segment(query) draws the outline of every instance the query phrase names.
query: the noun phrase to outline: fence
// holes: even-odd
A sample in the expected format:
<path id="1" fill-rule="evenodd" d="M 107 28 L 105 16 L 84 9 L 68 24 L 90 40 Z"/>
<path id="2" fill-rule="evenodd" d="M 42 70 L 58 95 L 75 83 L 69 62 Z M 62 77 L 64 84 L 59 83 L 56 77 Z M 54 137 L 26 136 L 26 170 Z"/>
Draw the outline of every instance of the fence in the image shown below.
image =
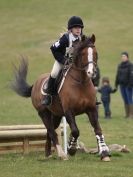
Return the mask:
<path id="1" fill-rule="evenodd" d="M 17 153 L 21 152 L 25 154 L 26 154 L 32 151 L 44 151 L 45 142 L 46 138 L 46 133 L 47 131 L 44 125 L 12 125 L 10 126 L 0 126 L 0 154 L 9 153 Z M 61 124 L 60 129 L 59 127 L 56 131 L 58 135 L 60 143 L 62 143 L 63 130 L 63 124 Z"/>

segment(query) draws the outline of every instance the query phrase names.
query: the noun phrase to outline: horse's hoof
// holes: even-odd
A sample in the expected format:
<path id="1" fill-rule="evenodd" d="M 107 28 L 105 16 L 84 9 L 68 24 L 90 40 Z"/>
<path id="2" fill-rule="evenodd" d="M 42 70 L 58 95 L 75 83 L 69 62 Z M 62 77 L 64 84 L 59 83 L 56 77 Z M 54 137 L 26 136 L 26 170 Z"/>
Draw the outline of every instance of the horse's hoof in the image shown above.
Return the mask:
<path id="1" fill-rule="evenodd" d="M 103 157 L 101 160 L 105 162 L 110 162 L 112 160 L 108 157 L 110 156 L 105 156 L 107 157 Z"/>
<path id="2" fill-rule="evenodd" d="M 111 161 L 110 160 L 111 154 L 107 151 L 103 151 L 101 155 L 101 160 L 107 162 Z"/>
<path id="3" fill-rule="evenodd" d="M 52 155 L 47 155 L 49 156 L 45 156 L 45 159 L 49 159 L 53 157 Z"/>
<path id="4" fill-rule="evenodd" d="M 48 159 L 52 158 L 52 155 L 50 155 L 47 157 Z"/>
<path id="5" fill-rule="evenodd" d="M 74 156 L 76 154 L 77 150 L 76 148 L 71 148 L 67 150 L 68 154 L 72 156 Z"/>
<path id="6" fill-rule="evenodd" d="M 67 156 L 63 158 L 64 161 L 69 160 L 68 156 Z"/>
<path id="7" fill-rule="evenodd" d="M 62 156 L 64 157 L 59 157 L 60 159 L 65 161 L 70 159 L 67 157 L 69 156 Z"/>

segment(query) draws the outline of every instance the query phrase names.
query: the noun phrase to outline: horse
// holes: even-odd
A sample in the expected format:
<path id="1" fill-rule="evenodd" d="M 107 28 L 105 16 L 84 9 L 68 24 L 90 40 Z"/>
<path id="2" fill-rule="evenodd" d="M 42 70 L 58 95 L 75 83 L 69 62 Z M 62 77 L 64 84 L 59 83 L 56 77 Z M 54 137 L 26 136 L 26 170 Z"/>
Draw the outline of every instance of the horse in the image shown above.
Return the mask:
<path id="1" fill-rule="evenodd" d="M 44 82 L 49 78 L 49 74 L 43 74 L 39 76 L 39 77 L 33 85 L 29 85 L 26 80 L 28 69 L 28 61 L 23 56 L 19 67 L 15 67 L 15 75 L 14 79 L 11 84 L 12 88 L 15 92 L 21 96 L 26 97 L 31 97 L 32 103 L 34 107 L 37 111 L 42 121 L 46 127 L 47 131 L 47 135 L 45 149 L 45 156 L 49 158 L 52 154 L 51 149 L 51 142 L 57 151 L 58 157 L 64 160 L 68 160 L 68 155 L 64 153 L 62 147 L 59 143 L 57 133 L 56 135 L 55 129 L 59 127 L 62 117 L 65 116 L 66 120 L 69 125 L 71 132 L 69 137 L 67 150 L 69 155 L 75 155 L 77 148 L 77 142 L 79 135 L 79 130 L 76 123 L 75 119 L 77 115 L 82 115 L 80 114 L 86 113 L 92 126 L 94 130 L 97 142 L 98 149 L 101 160 L 106 161 L 110 161 L 110 155 L 108 147 L 105 142 L 101 127 L 98 120 L 98 112 L 96 104 L 96 92 L 92 80 L 93 75 L 95 75 L 95 69 L 97 62 L 97 51 L 95 45 L 95 41 L 96 39 L 94 34 L 90 37 L 82 37 L 81 41 L 74 45 L 73 50 L 73 57 L 72 62 L 68 64 L 67 74 L 63 75 L 64 82 L 60 90 L 57 94 L 53 96 L 52 104 L 48 106 L 41 105 L 41 101 L 46 97 L 40 91 Z M 63 74 L 66 67 L 64 65 Z"/>

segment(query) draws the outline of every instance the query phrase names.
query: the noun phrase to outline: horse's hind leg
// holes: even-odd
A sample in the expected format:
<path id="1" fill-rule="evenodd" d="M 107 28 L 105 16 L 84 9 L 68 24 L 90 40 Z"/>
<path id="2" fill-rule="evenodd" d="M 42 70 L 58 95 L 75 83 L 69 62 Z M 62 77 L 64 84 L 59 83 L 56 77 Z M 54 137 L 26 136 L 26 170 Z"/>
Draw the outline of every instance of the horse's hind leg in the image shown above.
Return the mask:
<path id="1" fill-rule="evenodd" d="M 45 149 L 45 155 L 46 157 L 50 157 L 52 153 L 51 152 L 51 137 L 48 130 L 49 125 L 49 121 L 48 118 L 51 119 L 51 113 L 47 111 L 43 111 L 45 112 L 38 112 L 38 114 L 41 118 L 47 130 L 46 138 Z"/>
<path id="2" fill-rule="evenodd" d="M 53 143 L 53 145 L 57 150 L 58 156 L 62 159 L 66 160 L 67 158 L 66 154 L 63 151 L 61 145 L 59 145 L 58 137 L 56 132 L 55 131 L 55 127 L 59 126 L 57 125 L 54 126 L 54 122 L 56 122 L 52 120 L 55 118 L 51 113 L 49 110 L 46 110 L 42 112 L 39 112 L 39 116 L 40 116 L 43 122 L 46 127 L 47 131 L 47 137 L 45 149 L 45 156 L 47 157 L 51 155 L 51 139 Z"/>
<path id="3" fill-rule="evenodd" d="M 98 112 L 96 107 L 92 109 L 90 109 L 86 112 L 89 118 L 91 125 L 93 126 L 97 141 L 98 146 L 98 150 L 101 157 L 101 160 L 106 161 L 110 161 L 109 154 L 109 149 L 105 142 L 104 137 L 102 133 L 102 132 L 98 119 Z"/>
<path id="4" fill-rule="evenodd" d="M 51 157 L 52 156 L 51 149 L 51 139 L 49 135 L 49 133 L 47 133 L 46 137 L 45 150 L 45 156 L 47 157 Z"/>
<path id="5" fill-rule="evenodd" d="M 66 119 L 69 125 L 71 130 L 71 134 L 70 135 L 67 149 L 69 154 L 71 155 L 75 155 L 75 154 L 77 150 L 77 140 L 79 136 L 79 131 L 77 125 L 76 126 L 75 115 L 74 117 L 71 111 L 67 111 L 65 114 Z"/>

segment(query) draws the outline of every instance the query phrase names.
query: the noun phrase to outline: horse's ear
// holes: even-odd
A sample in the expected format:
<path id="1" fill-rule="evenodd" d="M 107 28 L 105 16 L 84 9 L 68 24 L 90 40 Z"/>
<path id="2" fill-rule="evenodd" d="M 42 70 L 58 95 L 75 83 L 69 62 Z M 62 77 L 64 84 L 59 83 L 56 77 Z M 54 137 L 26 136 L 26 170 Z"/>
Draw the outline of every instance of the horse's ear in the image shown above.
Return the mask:
<path id="1" fill-rule="evenodd" d="M 82 35 L 81 40 L 82 42 L 85 41 L 86 37 L 85 35 Z"/>
<path id="2" fill-rule="evenodd" d="M 94 34 L 92 34 L 92 36 L 90 38 L 91 42 L 94 44 L 96 40 L 96 38 Z"/>

